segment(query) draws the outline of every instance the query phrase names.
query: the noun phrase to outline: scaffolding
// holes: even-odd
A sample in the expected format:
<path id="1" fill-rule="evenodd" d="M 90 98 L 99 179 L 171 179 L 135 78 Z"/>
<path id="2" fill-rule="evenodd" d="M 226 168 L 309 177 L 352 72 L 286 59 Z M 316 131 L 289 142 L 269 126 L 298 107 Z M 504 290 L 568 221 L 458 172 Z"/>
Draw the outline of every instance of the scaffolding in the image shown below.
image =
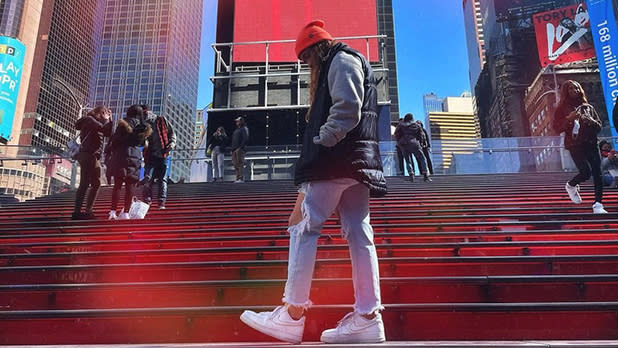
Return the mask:
<path id="1" fill-rule="evenodd" d="M 230 43 L 216 43 L 211 45 L 215 53 L 215 73 L 210 78 L 214 86 L 215 99 L 213 105 L 207 112 L 240 111 L 265 111 L 308 108 L 308 93 L 303 94 L 303 90 L 308 88 L 309 67 L 298 59 L 294 62 L 271 62 L 269 51 L 273 46 L 294 44 L 295 40 L 274 40 L 270 41 L 236 42 Z M 357 40 L 364 40 L 366 47 L 366 52 L 362 52 L 373 68 L 377 83 L 378 91 L 378 103 L 382 105 L 390 105 L 390 100 L 389 96 L 385 46 L 386 35 L 372 35 L 368 36 L 352 36 L 335 38 L 339 41 L 349 42 Z M 256 50 L 263 50 L 264 62 L 252 63 L 234 61 L 234 49 L 239 46 L 255 47 Z M 378 50 L 378 57 L 371 56 L 371 45 L 375 40 Z"/>

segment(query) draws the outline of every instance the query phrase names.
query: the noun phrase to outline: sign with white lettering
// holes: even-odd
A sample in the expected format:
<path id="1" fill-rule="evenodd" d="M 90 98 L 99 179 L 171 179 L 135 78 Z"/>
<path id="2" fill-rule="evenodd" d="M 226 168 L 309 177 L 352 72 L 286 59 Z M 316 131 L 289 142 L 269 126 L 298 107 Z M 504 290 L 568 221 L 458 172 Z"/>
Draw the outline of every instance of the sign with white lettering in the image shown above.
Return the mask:
<path id="1" fill-rule="evenodd" d="M 10 138 L 12 129 L 14 116 L 19 88 L 26 47 L 18 40 L 10 37 L 0 36 L 0 142 L 6 143 Z"/>
<path id="2" fill-rule="evenodd" d="M 587 0 L 591 25 L 600 75 L 604 93 L 606 108 L 608 112 L 612 136 L 617 136 L 618 134 L 612 115 L 612 111 L 616 102 L 618 95 L 618 30 L 616 22 L 616 14 L 611 0 Z"/>
<path id="3" fill-rule="evenodd" d="M 543 67 L 552 64 L 558 64 L 587 59 L 595 56 L 593 41 L 588 13 L 584 4 L 579 4 L 571 6 L 540 13 L 533 15 L 533 17 L 540 62 Z"/>

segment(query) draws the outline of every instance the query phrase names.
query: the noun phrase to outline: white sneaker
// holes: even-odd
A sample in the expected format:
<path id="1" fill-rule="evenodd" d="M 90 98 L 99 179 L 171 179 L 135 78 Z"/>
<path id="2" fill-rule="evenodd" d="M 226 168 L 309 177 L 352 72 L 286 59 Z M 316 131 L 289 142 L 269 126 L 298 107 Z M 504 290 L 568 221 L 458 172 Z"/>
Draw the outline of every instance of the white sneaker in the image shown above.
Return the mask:
<path id="1" fill-rule="evenodd" d="M 115 210 L 111 210 L 109 213 L 108 221 L 109 220 L 114 220 L 118 219 L 117 214 L 116 216 L 116 212 Z"/>
<path id="2" fill-rule="evenodd" d="M 595 202 L 592 207 L 593 209 L 593 213 L 596 214 L 604 214 L 608 213 L 604 208 L 602 203 L 598 202 Z"/>
<path id="3" fill-rule="evenodd" d="M 242 179 L 238 179 L 233 182 L 235 183 L 242 183 L 245 181 Z"/>
<path id="4" fill-rule="evenodd" d="M 579 193 L 580 190 L 579 185 L 573 186 L 571 186 L 568 182 L 565 184 L 565 188 L 569 196 L 573 203 L 578 204 L 582 203 L 582 201 L 581 197 Z"/>
<path id="5" fill-rule="evenodd" d="M 284 305 L 276 307 L 272 312 L 263 312 L 257 313 L 246 309 L 239 318 L 246 324 L 256 330 L 280 340 L 295 344 L 299 344 L 301 342 L 304 329 L 305 319 L 304 315 L 300 320 L 295 320 L 291 318 L 287 310 L 287 306 Z"/>
<path id="6" fill-rule="evenodd" d="M 130 219 L 130 218 L 129 214 L 125 212 L 121 212 L 119 216 L 118 217 L 119 220 L 126 220 Z"/>
<path id="7" fill-rule="evenodd" d="M 321 341 L 325 343 L 380 343 L 385 341 L 385 335 L 383 322 L 380 313 L 376 313 L 376 316 L 372 319 L 367 319 L 361 315 L 355 312 L 352 312 L 347 314 L 344 318 L 340 320 L 337 327 L 333 329 L 328 329 L 322 332 Z"/>

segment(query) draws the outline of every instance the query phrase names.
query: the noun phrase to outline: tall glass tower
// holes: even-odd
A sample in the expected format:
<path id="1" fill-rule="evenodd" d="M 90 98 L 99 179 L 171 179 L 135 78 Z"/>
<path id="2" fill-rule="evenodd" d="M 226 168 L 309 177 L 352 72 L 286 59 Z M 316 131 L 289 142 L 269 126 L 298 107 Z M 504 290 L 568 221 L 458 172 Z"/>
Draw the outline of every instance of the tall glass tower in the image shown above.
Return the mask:
<path id="1" fill-rule="evenodd" d="M 0 35 L 4 36 L 17 37 L 19 32 L 22 16 L 22 12 L 24 8 L 24 0 L 2 0 L 0 3 Z"/>
<path id="2" fill-rule="evenodd" d="M 56 0 L 52 2 L 46 2 L 43 11 L 46 17 L 51 13 L 51 20 L 47 19 L 41 22 L 40 28 L 32 28 L 39 31 L 40 40 L 37 44 L 33 71 L 36 76 L 31 83 L 27 98 L 20 140 L 20 144 L 44 148 L 51 152 L 61 153 L 70 137 L 75 133 L 75 122 L 84 110 L 89 99 L 89 89 L 95 58 L 96 49 L 98 45 L 95 24 L 103 17 L 100 11 L 104 0 L 88 1 Z M 49 12 L 49 5 L 53 6 Z"/>
<path id="3" fill-rule="evenodd" d="M 106 0 L 101 33 L 101 43 L 98 53 L 98 59 L 93 83 L 92 100 L 93 105 L 105 105 L 111 109 L 115 119 L 124 117 L 127 107 L 133 104 L 148 104 L 154 113 L 166 116 L 177 134 L 178 142 L 172 157 L 170 176 L 174 181 L 189 177 L 189 165 L 194 139 L 194 130 L 199 72 L 199 59 L 202 13 L 202 0 Z"/>

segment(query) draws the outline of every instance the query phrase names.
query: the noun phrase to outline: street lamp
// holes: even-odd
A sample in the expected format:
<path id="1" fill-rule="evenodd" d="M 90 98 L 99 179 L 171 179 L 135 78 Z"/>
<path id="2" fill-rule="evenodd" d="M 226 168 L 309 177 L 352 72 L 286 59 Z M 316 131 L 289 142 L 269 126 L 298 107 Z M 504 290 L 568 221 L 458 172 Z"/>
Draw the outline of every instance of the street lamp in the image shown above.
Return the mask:
<path id="1" fill-rule="evenodd" d="M 76 97 L 74 92 L 72 88 L 67 84 L 63 81 L 57 78 L 55 78 L 52 80 L 56 83 L 60 84 L 68 93 L 74 101 L 79 107 L 78 119 L 82 117 L 82 114 L 84 110 L 91 109 L 87 103 L 85 106 L 80 103 L 78 98 Z"/>

